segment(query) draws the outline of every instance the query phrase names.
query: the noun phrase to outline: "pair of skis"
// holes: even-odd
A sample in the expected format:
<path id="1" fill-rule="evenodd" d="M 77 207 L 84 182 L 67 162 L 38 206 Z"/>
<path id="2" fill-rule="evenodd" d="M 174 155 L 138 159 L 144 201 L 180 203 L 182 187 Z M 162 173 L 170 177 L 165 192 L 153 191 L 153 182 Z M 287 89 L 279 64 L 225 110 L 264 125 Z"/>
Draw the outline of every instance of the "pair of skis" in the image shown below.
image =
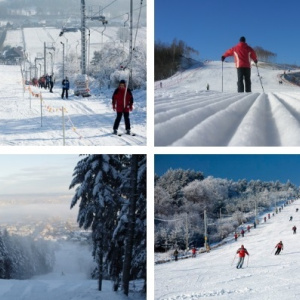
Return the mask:
<path id="1" fill-rule="evenodd" d="M 124 134 L 127 135 L 131 136 L 135 136 L 137 134 L 133 133 L 127 133 L 125 132 Z M 121 137 L 123 134 L 123 133 L 113 133 L 113 135 L 115 135 Z"/>

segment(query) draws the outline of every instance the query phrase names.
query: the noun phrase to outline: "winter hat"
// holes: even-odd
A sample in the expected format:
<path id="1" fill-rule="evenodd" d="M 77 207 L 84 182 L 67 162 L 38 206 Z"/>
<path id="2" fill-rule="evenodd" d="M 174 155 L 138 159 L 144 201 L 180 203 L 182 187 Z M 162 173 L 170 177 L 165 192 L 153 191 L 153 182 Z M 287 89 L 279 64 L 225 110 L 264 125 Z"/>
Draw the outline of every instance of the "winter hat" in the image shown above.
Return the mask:
<path id="1" fill-rule="evenodd" d="M 243 36 L 242 36 L 239 41 L 242 42 L 246 42 L 246 38 Z"/>
<path id="2" fill-rule="evenodd" d="M 125 86 L 126 82 L 125 80 L 124 80 L 120 80 L 119 84 L 124 84 Z"/>

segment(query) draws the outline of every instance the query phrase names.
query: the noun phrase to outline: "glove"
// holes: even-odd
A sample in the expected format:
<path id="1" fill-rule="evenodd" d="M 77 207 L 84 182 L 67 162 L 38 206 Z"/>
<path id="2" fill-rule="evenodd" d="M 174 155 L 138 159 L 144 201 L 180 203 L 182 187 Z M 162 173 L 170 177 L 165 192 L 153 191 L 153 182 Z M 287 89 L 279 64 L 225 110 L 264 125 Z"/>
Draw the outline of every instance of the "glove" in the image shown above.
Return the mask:
<path id="1" fill-rule="evenodd" d="M 253 62 L 256 64 L 259 62 L 256 60 Z"/>
<path id="2" fill-rule="evenodd" d="M 221 59 L 223 62 L 225 60 L 225 56 L 222 56 Z"/>
<path id="3" fill-rule="evenodd" d="M 130 112 L 134 109 L 133 108 L 131 105 L 129 108 Z"/>

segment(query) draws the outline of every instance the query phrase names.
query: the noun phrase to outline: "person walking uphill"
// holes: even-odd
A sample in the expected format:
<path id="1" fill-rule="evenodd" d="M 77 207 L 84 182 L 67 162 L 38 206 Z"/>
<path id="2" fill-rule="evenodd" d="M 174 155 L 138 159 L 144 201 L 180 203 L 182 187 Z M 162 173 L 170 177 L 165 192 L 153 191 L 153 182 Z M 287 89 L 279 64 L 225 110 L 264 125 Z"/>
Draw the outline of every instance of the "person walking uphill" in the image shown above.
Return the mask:
<path id="1" fill-rule="evenodd" d="M 257 57 L 255 52 L 246 42 L 245 37 L 241 37 L 238 44 L 224 53 L 221 59 L 224 61 L 226 57 L 234 56 L 236 66 L 237 70 L 238 82 L 237 81 L 238 87 L 238 92 L 251 92 L 251 58 L 257 65 Z M 244 87 L 244 80 L 245 82 L 245 90 Z"/>
<path id="2" fill-rule="evenodd" d="M 244 245 L 240 245 L 242 246 L 237 250 L 237 254 L 239 254 L 239 260 L 236 267 L 237 269 L 242 268 L 244 261 L 244 260 L 246 253 L 249 257 L 249 254 L 246 248 L 244 248 Z"/>
<path id="3" fill-rule="evenodd" d="M 121 80 L 119 83 L 119 87 L 114 91 L 112 98 L 112 102 L 113 110 L 117 112 L 117 116 L 114 123 L 113 128 L 113 133 L 116 134 L 122 117 L 123 114 L 124 116 L 125 126 L 126 130 L 126 134 L 131 134 L 130 130 L 131 130 L 130 124 L 129 113 L 133 108 L 133 97 L 130 89 L 127 88 L 125 80 Z"/>
<path id="4" fill-rule="evenodd" d="M 65 77 L 65 79 L 63 79 L 62 84 L 62 93 L 61 97 L 62 99 L 64 98 L 64 94 L 66 94 L 66 99 L 68 99 L 68 92 L 70 85 L 68 78 L 69 77 Z"/>

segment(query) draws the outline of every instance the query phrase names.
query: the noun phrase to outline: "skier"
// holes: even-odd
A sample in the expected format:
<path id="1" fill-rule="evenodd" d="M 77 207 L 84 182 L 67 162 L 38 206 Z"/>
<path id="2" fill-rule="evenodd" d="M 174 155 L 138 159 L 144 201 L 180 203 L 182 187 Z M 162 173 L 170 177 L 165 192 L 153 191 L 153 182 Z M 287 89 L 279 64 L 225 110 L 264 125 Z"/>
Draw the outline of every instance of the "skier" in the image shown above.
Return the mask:
<path id="1" fill-rule="evenodd" d="M 298 212 L 298 208 L 296 208 L 296 212 Z"/>
<path id="2" fill-rule="evenodd" d="M 245 232 L 242 228 L 241 233 L 242 237 L 244 237 L 244 234 Z"/>
<path id="3" fill-rule="evenodd" d="M 196 249 L 194 246 L 192 249 L 192 257 L 196 257 Z"/>
<path id="4" fill-rule="evenodd" d="M 116 134 L 122 117 L 123 114 L 124 116 L 125 126 L 126 130 L 126 134 L 131 134 L 130 129 L 131 131 L 130 125 L 129 112 L 131 112 L 133 108 L 133 97 L 130 89 L 127 88 L 125 80 L 120 80 L 119 85 L 119 86 L 114 92 L 112 98 L 112 102 L 113 110 L 117 112 L 117 116 L 114 123 L 113 128 L 113 133 Z"/>
<path id="5" fill-rule="evenodd" d="M 208 92 L 209 88 L 209 84 L 207 82 L 207 86 L 206 87 Z"/>
<path id="6" fill-rule="evenodd" d="M 255 220 L 253 224 L 254 228 L 256 228 L 256 224 Z"/>
<path id="7" fill-rule="evenodd" d="M 275 251 L 275 255 L 279 255 L 281 251 L 282 249 L 283 251 L 283 244 L 281 240 L 275 247 L 276 249 L 277 247 L 276 253 Z"/>
<path id="8" fill-rule="evenodd" d="M 296 230 L 297 230 L 296 226 L 293 226 L 292 231 L 293 229 L 293 234 L 296 234 Z"/>
<path id="9" fill-rule="evenodd" d="M 240 245 L 242 246 L 238 249 L 236 253 L 239 254 L 239 260 L 236 267 L 237 269 L 242 268 L 244 261 L 244 260 L 246 253 L 249 257 L 249 254 L 246 248 L 244 248 L 244 245 Z"/>
<path id="10" fill-rule="evenodd" d="M 50 76 L 47 74 L 46 73 L 45 80 L 46 84 L 45 85 L 45 89 L 49 89 L 50 87 Z"/>
<path id="11" fill-rule="evenodd" d="M 234 235 L 235 241 L 237 241 L 238 235 L 236 232 Z"/>
<path id="12" fill-rule="evenodd" d="M 291 215 L 289 221 L 292 221 L 293 217 Z"/>
<path id="13" fill-rule="evenodd" d="M 247 231 L 250 232 L 250 228 L 251 228 L 249 224 L 247 227 Z"/>
<path id="14" fill-rule="evenodd" d="M 53 74 L 49 76 L 50 84 L 50 90 L 48 90 L 52 93 L 53 93 L 54 79 L 53 77 L 55 76 Z"/>
<path id="15" fill-rule="evenodd" d="M 178 251 L 176 248 L 174 252 L 175 261 L 179 260 L 178 259 Z"/>
<path id="16" fill-rule="evenodd" d="M 67 75 L 64 80 L 63 78 L 62 85 L 62 93 L 61 97 L 62 99 L 64 98 L 64 94 L 66 94 L 66 99 L 68 99 L 68 92 L 70 84 Z"/>
<path id="17" fill-rule="evenodd" d="M 251 63 L 250 58 L 257 64 L 257 57 L 255 51 L 246 43 L 246 39 L 242 36 L 239 41 L 241 41 L 237 45 L 230 49 L 225 52 L 221 58 L 223 62 L 227 56 L 234 56 L 237 70 L 238 80 L 238 92 L 251 92 Z M 244 88 L 244 79 L 245 81 L 245 91 Z"/>

